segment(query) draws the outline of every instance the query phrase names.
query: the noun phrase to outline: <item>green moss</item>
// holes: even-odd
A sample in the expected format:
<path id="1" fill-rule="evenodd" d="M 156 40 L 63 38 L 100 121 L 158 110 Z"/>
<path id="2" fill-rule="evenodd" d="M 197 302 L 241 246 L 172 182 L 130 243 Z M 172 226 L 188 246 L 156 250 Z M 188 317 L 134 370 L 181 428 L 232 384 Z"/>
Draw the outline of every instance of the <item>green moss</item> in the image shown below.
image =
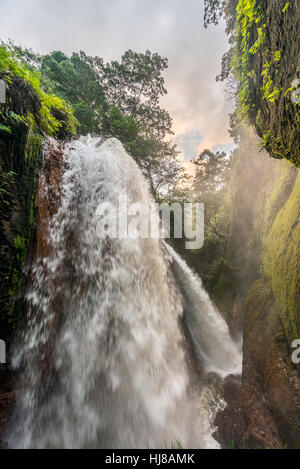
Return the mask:
<path id="1" fill-rule="evenodd" d="M 257 281 L 249 293 L 245 303 L 245 311 L 256 311 L 253 317 L 250 318 L 252 323 L 254 318 L 255 322 L 261 316 L 265 309 L 267 304 L 272 298 L 272 290 L 270 285 L 266 278 L 263 277 Z"/>
<path id="2" fill-rule="evenodd" d="M 14 58 L 3 44 L 0 48 L 0 74 L 5 73 L 8 87 L 13 83 L 14 78 L 22 78 L 31 86 L 40 102 L 39 116 L 29 114 L 20 116 L 29 127 L 37 127 L 50 136 L 55 136 L 64 125 L 66 132 L 72 134 L 76 134 L 76 128 L 77 122 L 72 112 L 71 107 L 67 102 L 57 96 L 45 93 L 41 87 L 40 75 L 26 67 L 23 63 Z"/>
<path id="3" fill-rule="evenodd" d="M 258 52 L 261 47 L 262 47 L 266 40 L 266 32 L 263 26 L 262 28 L 257 28 L 258 37 L 256 41 L 252 47 L 250 48 L 249 52 L 254 55 Z"/>
<path id="4" fill-rule="evenodd" d="M 38 158 L 41 148 L 43 139 L 41 135 L 37 133 L 36 133 L 30 128 L 27 139 L 27 142 L 25 152 L 25 156 L 26 160 L 28 160 L 32 162 L 37 158 Z"/>
<path id="5" fill-rule="evenodd" d="M 272 0 L 263 2 L 256 0 L 239 0 L 236 11 L 236 21 L 232 38 L 231 59 L 231 69 L 238 83 L 238 92 L 237 107 L 232 120 L 235 132 L 238 123 L 244 120 L 248 121 L 255 126 L 265 148 L 273 158 L 286 159 L 298 167 L 300 166 L 299 123 L 300 125 L 299 104 L 292 103 L 291 94 L 294 90 L 291 86 L 291 81 L 299 76 L 299 55 L 298 48 L 294 45 L 296 40 L 297 2 L 289 2 L 285 4 L 277 0 Z M 284 30 L 285 34 L 278 34 L 279 30 Z M 229 16 L 229 22 L 233 19 Z"/>
<path id="6" fill-rule="evenodd" d="M 263 67 L 262 78 L 263 76 L 263 83 L 262 90 L 263 98 L 274 104 L 280 98 L 283 88 L 279 88 L 274 85 L 273 77 L 278 73 L 281 59 L 281 50 L 276 50 L 270 61 L 266 62 Z"/>
<path id="7" fill-rule="evenodd" d="M 282 209 L 278 213 L 266 242 L 266 249 L 264 257 L 264 266 L 266 275 L 270 279 L 274 296 L 280 311 L 280 314 L 287 340 L 291 344 L 294 339 L 300 336 L 300 174 L 298 174 L 292 193 Z"/>
<path id="8" fill-rule="evenodd" d="M 252 92 L 253 88 L 252 84 L 253 78 L 251 62 L 251 57 L 258 52 L 265 41 L 264 25 L 260 25 L 262 18 L 260 4 L 255 0 L 240 0 L 237 7 L 237 19 L 235 29 L 236 31 L 233 50 L 232 69 L 235 76 L 239 82 L 238 101 L 238 106 L 237 113 L 241 119 L 248 118 L 250 112 L 253 106 Z"/>
<path id="9" fill-rule="evenodd" d="M 287 2 L 284 7 L 282 11 L 284 14 L 286 12 L 290 5 L 290 2 Z"/>
<path id="10" fill-rule="evenodd" d="M 276 182 L 273 192 L 269 198 L 267 202 L 264 214 L 264 226 L 263 239 L 266 240 L 275 219 L 279 211 L 283 206 L 286 202 L 293 188 L 297 174 L 297 170 L 289 163 L 284 160 L 281 164 L 279 177 Z"/>
<path id="11" fill-rule="evenodd" d="M 7 125 L 0 124 L 0 132 L 3 132 L 11 134 L 12 132 L 10 128 L 11 127 L 5 126 Z"/>
<path id="12" fill-rule="evenodd" d="M 215 301 L 223 301 L 228 299 L 232 299 L 233 295 L 233 274 L 231 269 L 227 261 L 222 257 L 218 257 L 212 264 L 210 272 L 205 276 L 203 276 L 203 281 L 210 294 L 212 295 Z"/>
<path id="13" fill-rule="evenodd" d="M 16 124 L 13 128 L 18 137 L 8 141 L 8 144 L 0 146 L 0 233 L 1 240 L 0 261 L 0 269 L 2 281 L 0 289 L 0 327 L 3 332 L 3 337 L 8 337 L 16 325 L 17 319 L 23 310 L 22 296 L 20 293 L 24 278 L 24 270 L 27 254 L 35 224 L 35 201 L 41 152 L 42 136 L 26 126 Z M 14 171 L 6 171 L 13 166 Z"/>
<path id="14" fill-rule="evenodd" d="M 4 75 L 8 90 L 6 104 L 0 107 L 0 236 L 1 240 L 0 261 L 0 271 L 3 282 L 0 288 L 0 328 L 6 338 L 10 336 L 23 309 L 22 295 L 20 293 L 24 279 L 24 270 L 27 254 L 35 223 L 35 202 L 42 144 L 45 135 L 61 138 L 65 138 L 76 133 L 76 120 L 73 115 L 70 105 L 65 101 L 51 94 L 46 94 L 42 88 L 39 74 L 31 70 L 5 47 L 0 45 L 0 78 Z"/>

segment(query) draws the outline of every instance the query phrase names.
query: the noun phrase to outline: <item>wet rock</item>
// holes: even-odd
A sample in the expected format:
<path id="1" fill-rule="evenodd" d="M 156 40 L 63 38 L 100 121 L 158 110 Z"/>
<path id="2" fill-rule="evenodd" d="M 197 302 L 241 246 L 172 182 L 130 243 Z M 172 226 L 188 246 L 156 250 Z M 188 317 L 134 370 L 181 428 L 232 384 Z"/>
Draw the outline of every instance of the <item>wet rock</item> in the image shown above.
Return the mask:
<path id="1" fill-rule="evenodd" d="M 15 385 L 15 381 L 13 373 L 9 370 L 6 366 L 0 365 L 1 370 L 0 395 L 0 449 L 6 449 L 6 444 L 4 438 L 5 432 L 10 420 L 16 397 Z"/>
<path id="2" fill-rule="evenodd" d="M 261 278 L 256 284 L 249 295 L 245 309 L 244 340 L 244 357 L 243 378 L 241 392 L 245 410 L 249 424 L 247 430 L 246 439 L 254 446 L 276 449 L 287 447 L 292 448 L 300 448 L 300 434 L 299 430 L 300 418 L 300 378 L 299 367 L 292 363 L 290 351 L 285 336 L 277 305 L 269 281 L 265 278 Z"/>
<path id="3" fill-rule="evenodd" d="M 223 389 L 224 399 L 226 403 L 226 408 L 218 413 L 215 420 L 215 424 L 218 429 L 214 436 L 214 437 L 221 445 L 225 449 L 244 449 L 246 446 L 247 418 L 243 407 L 243 403 L 241 395 L 241 381 L 240 377 L 231 375 L 226 378 L 223 385 Z"/>

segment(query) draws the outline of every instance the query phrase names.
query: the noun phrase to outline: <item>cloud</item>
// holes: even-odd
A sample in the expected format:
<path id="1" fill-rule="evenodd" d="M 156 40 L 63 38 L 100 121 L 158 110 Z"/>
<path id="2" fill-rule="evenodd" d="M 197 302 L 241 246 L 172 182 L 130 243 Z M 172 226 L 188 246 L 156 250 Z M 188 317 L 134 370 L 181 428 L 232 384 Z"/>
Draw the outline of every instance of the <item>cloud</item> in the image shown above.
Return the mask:
<path id="1" fill-rule="evenodd" d="M 176 135 L 174 140 L 178 147 L 182 149 L 185 159 L 186 160 L 191 160 L 197 156 L 198 152 L 199 142 L 203 141 L 203 137 L 198 129 L 193 130 L 187 130 L 185 133 Z"/>
<path id="2" fill-rule="evenodd" d="M 222 54 L 227 50 L 227 40 L 224 30 L 224 25 L 203 29 L 203 0 L 150 0 L 84 0 L 50 0 L 0 0 L 0 16 L 1 38 L 6 39 L 11 38 L 18 43 L 34 49 L 42 53 L 60 49 L 67 53 L 83 50 L 92 55 L 98 55 L 107 60 L 118 59 L 124 51 L 130 48 L 139 51 L 151 50 L 169 58 L 169 68 L 166 74 L 166 86 L 169 94 L 162 99 L 162 105 L 167 108 L 173 118 L 176 139 L 187 160 L 195 156 L 204 148 L 231 144 L 228 132 L 228 115 L 231 109 L 230 103 L 226 100 L 223 86 L 215 81 L 215 76 L 219 73 Z"/>

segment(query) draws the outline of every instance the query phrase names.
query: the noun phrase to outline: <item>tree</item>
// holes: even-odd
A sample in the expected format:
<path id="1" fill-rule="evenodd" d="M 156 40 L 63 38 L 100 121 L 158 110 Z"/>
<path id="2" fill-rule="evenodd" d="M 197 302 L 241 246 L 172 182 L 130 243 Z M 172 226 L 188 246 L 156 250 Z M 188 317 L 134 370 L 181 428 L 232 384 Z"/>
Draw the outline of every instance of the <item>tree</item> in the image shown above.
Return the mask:
<path id="1" fill-rule="evenodd" d="M 209 24 L 213 24 L 217 25 L 221 17 L 222 17 L 224 8 L 226 4 L 226 0 L 204 0 L 205 13 L 204 14 L 204 24 L 205 28 L 207 28 Z"/>
<path id="2" fill-rule="evenodd" d="M 69 57 L 60 51 L 56 51 L 43 57 L 41 67 L 42 79 L 45 87 L 50 91 L 62 97 L 71 103 L 75 116 L 80 123 L 79 132 L 84 135 L 91 133 L 99 134 L 101 130 L 103 118 L 107 110 L 107 106 L 105 94 L 102 86 L 100 72 L 104 62 L 101 59 L 88 57 L 84 52 L 74 53 Z"/>
<path id="3" fill-rule="evenodd" d="M 226 184 L 228 180 L 231 163 L 230 158 L 223 152 L 217 152 L 215 153 L 209 150 L 204 150 L 193 162 L 196 167 L 196 171 L 193 184 L 194 194 L 197 201 L 205 204 L 206 224 L 209 234 L 222 239 L 226 238 L 222 224 L 223 221 L 220 216 L 220 210 L 225 197 L 226 188 Z"/>
<path id="4" fill-rule="evenodd" d="M 147 50 L 145 53 L 137 53 L 130 50 L 123 55 L 120 62 L 116 61 L 107 64 L 99 57 L 90 57 L 83 52 L 73 53 L 70 57 L 59 50 L 45 56 L 39 56 L 30 51 L 14 46 L 16 55 L 24 61 L 30 60 L 34 67 L 41 72 L 43 86 L 47 91 L 63 98 L 71 104 L 75 116 L 80 124 L 79 133 L 85 135 L 89 133 L 109 137 L 116 137 L 123 143 L 127 150 L 136 160 L 149 180 L 154 194 L 158 194 L 162 189 L 166 190 L 175 184 L 180 176 L 181 168 L 176 159 L 178 153 L 174 144 L 168 139 L 172 134 L 172 121 L 168 112 L 160 107 L 159 101 L 161 97 L 167 93 L 164 84 L 163 74 L 168 64 L 167 59 Z"/>
<path id="5" fill-rule="evenodd" d="M 231 40 L 234 33 L 235 25 L 237 17 L 237 7 L 240 0 L 204 0 L 204 25 L 206 29 L 210 24 L 218 25 L 220 19 L 224 16 L 226 19 L 226 31 L 229 36 Z"/>
<path id="6" fill-rule="evenodd" d="M 182 167 L 176 158 L 178 153 L 176 146 L 164 141 L 158 140 L 154 138 L 147 140 L 143 137 L 140 142 L 138 142 L 139 151 L 143 148 L 143 156 L 138 160 L 144 174 L 150 182 L 152 191 L 155 197 L 159 197 L 168 193 L 169 195 L 173 191 L 183 174 L 183 170 Z"/>
<path id="7" fill-rule="evenodd" d="M 0 44 L 6 48 L 13 56 L 27 68 L 32 71 L 35 72 L 39 70 L 41 62 L 41 55 L 35 53 L 33 50 L 16 45 L 10 38 L 7 42 L 0 41 Z"/>
<path id="8" fill-rule="evenodd" d="M 205 8 L 205 16 L 204 21 L 206 29 L 209 24 L 218 24 L 220 18 L 224 16 L 226 23 L 226 32 L 228 36 L 231 47 L 229 49 L 222 57 L 221 72 L 216 78 L 217 81 L 226 82 L 226 92 L 230 99 L 234 101 L 236 109 L 238 104 L 238 100 L 239 84 L 233 72 L 233 62 L 235 54 L 235 30 L 237 18 L 237 7 L 240 0 L 204 0 Z M 237 143 L 239 133 L 236 112 L 230 115 L 230 132 L 236 143 Z"/>
<path id="9" fill-rule="evenodd" d="M 109 103 L 119 108 L 125 115 L 129 115 L 135 119 L 145 131 L 149 131 L 157 137 L 162 138 L 171 133 L 172 120 L 167 112 L 159 107 L 159 98 L 167 93 L 164 84 L 164 80 L 162 74 L 168 65 L 167 59 L 161 57 L 157 54 L 152 54 L 148 49 L 144 54 L 134 52 L 130 49 L 122 57 L 120 62 L 114 61 L 106 65 L 103 70 L 102 80 L 106 96 Z"/>
<path id="10" fill-rule="evenodd" d="M 168 190 L 176 184 L 181 175 L 181 167 L 176 159 L 178 152 L 175 145 L 165 137 L 172 134 L 172 121 L 168 112 L 159 106 L 160 97 L 167 93 L 164 84 L 163 72 L 167 67 L 167 59 L 160 57 L 157 53 L 153 54 L 148 50 L 144 53 L 137 53 L 129 50 L 122 57 L 120 62 L 114 61 L 103 67 L 102 82 L 108 103 L 114 110 L 118 109 L 124 117 L 117 120 L 124 123 L 126 138 L 119 136 L 129 152 L 136 160 L 149 180 L 153 192 L 156 197 L 162 189 Z M 108 119 L 106 133 L 112 131 L 112 120 Z M 128 125 L 131 121 L 130 129 L 134 130 L 128 139 Z M 112 111 L 115 116 L 116 111 Z"/>

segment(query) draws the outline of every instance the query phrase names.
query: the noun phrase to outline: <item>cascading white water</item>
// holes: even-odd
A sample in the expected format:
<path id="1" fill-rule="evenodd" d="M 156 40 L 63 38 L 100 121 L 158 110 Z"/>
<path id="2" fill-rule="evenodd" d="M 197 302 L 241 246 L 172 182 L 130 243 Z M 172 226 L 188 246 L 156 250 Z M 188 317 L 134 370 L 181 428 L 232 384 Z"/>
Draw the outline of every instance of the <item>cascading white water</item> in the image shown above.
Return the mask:
<path id="1" fill-rule="evenodd" d="M 233 374 L 241 374 L 242 368 L 242 357 L 236 345 L 232 342 L 227 324 L 215 307 L 213 305 L 208 295 L 203 286 L 201 279 L 191 270 L 183 259 L 169 246 L 166 246 L 172 256 L 177 280 L 182 290 L 186 324 L 188 328 L 197 354 L 200 360 L 203 364 L 207 372 L 214 372 L 223 377 Z"/>
<path id="2" fill-rule="evenodd" d="M 102 239 L 97 236 L 98 206 L 105 201 L 117 206 L 120 196 L 126 196 L 129 203 L 141 202 L 150 206 L 152 199 L 146 181 L 136 165 L 117 140 L 112 139 L 97 147 L 98 139 L 81 139 L 66 146 L 64 157 L 67 168 L 63 176 L 60 207 L 53 219 L 49 234 L 52 248 L 50 257 L 39 259 L 33 269 L 34 286 L 27 296 L 30 310 L 29 326 L 15 355 L 14 365 L 22 370 L 24 388 L 17 406 L 13 429 L 8 439 L 10 447 L 25 448 L 167 448 L 180 441 L 184 447 L 204 448 L 219 447 L 211 436 L 213 419 L 217 408 L 223 402 L 218 402 L 210 386 L 205 384 L 199 390 L 191 388 L 179 318 L 185 314 L 195 347 L 208 369 L 223 374 L 238 370 L 239 356 L 230 338 L 224 322 L 213 307 L 201 284 L 175 252 L 166 249 L 159 239 Z"/>

